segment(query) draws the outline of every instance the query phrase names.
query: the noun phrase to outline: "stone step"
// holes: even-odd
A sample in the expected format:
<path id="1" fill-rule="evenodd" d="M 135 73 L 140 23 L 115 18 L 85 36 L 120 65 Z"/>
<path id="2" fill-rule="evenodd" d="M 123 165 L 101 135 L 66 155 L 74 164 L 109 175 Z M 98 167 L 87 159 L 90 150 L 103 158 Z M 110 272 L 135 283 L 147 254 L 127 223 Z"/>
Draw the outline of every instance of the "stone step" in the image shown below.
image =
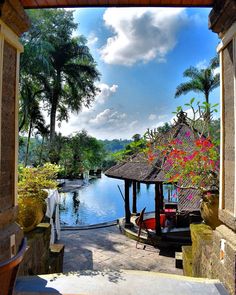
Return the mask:
<path id="1" fill-rule="evenodd" d="M 217 280 L 213 280 L 198 278 L 193 278 L 175 275 L 160 273 L 143 271 L 125 270 L 116 271 L 108 270 L 100 271 L 89 270 L 72 273 L 62 274 L 43 275 L 28 277 L 20 277 L 17 281 L 14 295 L 52 295 L 50 294 L 73 295 L 85 294 L 94 295 L 118 295 L 122 294 L 137 295 L 145 294 L 152 295 L 168 295 L 172 294 L 179 295 L 187 295 L 202 294 L 206 295 L 211 294 L 218 295 L 216 294 L 227 295 L 228 293 L 222 284 Z"/>

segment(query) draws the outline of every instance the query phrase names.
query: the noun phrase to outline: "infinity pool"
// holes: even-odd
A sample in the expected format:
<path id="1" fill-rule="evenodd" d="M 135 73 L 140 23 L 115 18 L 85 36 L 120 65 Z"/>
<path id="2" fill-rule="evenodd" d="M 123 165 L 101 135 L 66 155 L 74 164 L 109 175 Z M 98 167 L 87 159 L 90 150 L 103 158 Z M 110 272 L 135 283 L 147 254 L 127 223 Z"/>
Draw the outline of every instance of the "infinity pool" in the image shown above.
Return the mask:
<path id="1" fill-rule="evenodd" d="M 124 181 L 109 178 L 104 175 L 101 178 L 91 179 L 88 184 L 77 188 L 70 188 L 69 192 L 61 193 L 60 216 L 61 224 L 69 226 L 90 225 L 105 222 L 112 221 L 124 216 L 124 202 L 122 198 L 117 185 L 119 185 L 123 193 L 124 190 Z M 147 211 L 154 211 L 154 185 L 141 184 L 139 192 L 137 196 L 137 208 L 140 212 L 145 206 Z M 130 194 L 130 205 L 132 209 L 132 194 Z M 164 194 L 167 198 L 167 188 Z"/>

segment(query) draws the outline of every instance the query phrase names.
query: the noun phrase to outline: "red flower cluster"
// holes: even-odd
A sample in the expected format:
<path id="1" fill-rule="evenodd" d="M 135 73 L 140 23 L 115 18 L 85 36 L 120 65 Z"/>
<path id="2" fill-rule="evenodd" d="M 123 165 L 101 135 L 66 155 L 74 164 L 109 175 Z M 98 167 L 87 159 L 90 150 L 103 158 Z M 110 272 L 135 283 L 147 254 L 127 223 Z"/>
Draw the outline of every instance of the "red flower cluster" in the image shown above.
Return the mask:
<path id="1" fill-rule="evenodd" d="M 156 151 L 158 150 L 159 157 L 164 158 L 165 160 L 162 169 L 166 170 L 166 174 L 169 182 L 177 182 L 180 186 L 187 182 L 190 187 L 203 188 L 218 182 L 219 164 L 219 153 L 216 147 L 209 138 L 201 137 L 196 140 L 189 141 L 191 134 L 189 130 L 185 135 L 186 140 L 184 141 L 178 139 L 172 139 L 169 143 L 162 145 L 154 145 L 148 144 L 148 161 L 151 162 L 155 160 L 157 154 Z"/>

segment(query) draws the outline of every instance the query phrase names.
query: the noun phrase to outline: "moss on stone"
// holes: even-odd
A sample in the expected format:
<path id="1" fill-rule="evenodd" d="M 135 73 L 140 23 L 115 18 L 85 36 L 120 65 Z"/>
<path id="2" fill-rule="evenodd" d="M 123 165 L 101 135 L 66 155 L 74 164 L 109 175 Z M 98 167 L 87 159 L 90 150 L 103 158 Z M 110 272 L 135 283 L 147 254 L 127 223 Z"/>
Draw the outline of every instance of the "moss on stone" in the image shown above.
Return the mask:
<path id="1" fill-rule="evenodd" d="M 192 265 L 192 246 L 182 246 L 183 260 L 183 274 L 186 276 L 193 276 Z"/>

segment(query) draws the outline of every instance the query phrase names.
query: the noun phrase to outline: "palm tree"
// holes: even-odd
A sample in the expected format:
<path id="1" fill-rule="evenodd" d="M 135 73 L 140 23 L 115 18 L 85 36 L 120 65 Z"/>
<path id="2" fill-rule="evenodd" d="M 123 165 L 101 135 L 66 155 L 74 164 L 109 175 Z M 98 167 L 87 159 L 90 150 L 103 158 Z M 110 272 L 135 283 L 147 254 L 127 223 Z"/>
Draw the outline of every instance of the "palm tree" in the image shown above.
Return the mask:
<path id="1" fill-rule="evenodd" d="M 37 130 L 38 130 L 35 135 L 40 135 L 41 137 L 41 141 L 39 153 L 38 165 L 41 165 L 42 163 L 43 148 L 44 148 L 45 139 L 47 139 L 50 133 L 49 129 L 49 125 L 46 125 L 42 122 L 44 121 L 38 121 L 37 126 Z"/>
<path id="2" fill-rule="evenodd" d="M 49 75 L 39 74 L 38 76 L 44 87 L 45 98 L 48 102 L 50 106 L 50 143 L 55 139 L 55 127 L 56 119 L 60 121 L 68 119 L 68 110 L 79 112 L 83 104 L 84 105 L 89 106 L 94 99 L 98 89 L 93 82 L 98 80 L 100 75 L 97 70 L 95 62 L 89 51 L 88 47 L 85 44 L 85 39 L 81 37 L 79 38 L 73 38 L 66 43 L 56 44 L 55 48 L 51 53 L 51 67 Z"/>
<path id="3" fill-rule="evenodd" d="M 220 82 L 220 78 L 219 74 L 215 74 L 215 69 L 219 66 L 219 62 L 218 57 L 214 57 L 210 62 L 208 67 L 204 69 L 199 69 L 195 67 L 191 67 L 185 70 L 183 74 L 184 77 L 190 78 L 190 81 L 186 82 L 180 84 L 176 89 L 175 97 L 178 97 L 191 91 L 203 93 L 205 98 L 206 106 L 205 118 L 206 122 L 210 123 L 210 115 L 209 96 L 211 91 L 212 91 L 219 86 Z"/>
<path id="4" fill-rule="evenodd" d="M 96 68 L 96 64 L 86 44 L 86 39 L 81 36 L 76 38 L 72 37 L 73 32 L 77 27 L 73 20 L 73 12 L 60 9 L 55 10 L 45 10 L 29 11 L 29 15 L 32 23 L 31 29 L 22 37 L 26 50 L 25 66 L 43 88 L 43 95 L 42 97 L 50 115 L 50 143 L 55 139 L 55 128 L 56 120 L 60 121 L 68 119 L 69 111 L 73 111 L 77 112 L 81 109 L 82 105 L 89 106 L 97 93 L 98 89 L 94 83 L 98 80 L 100 75 Z M 27 55 L 32 57 L 29 62 Z"/>
<path id="5" fill-rule="evenodd" d="M 29 151 L 29 146 L 32 133 L 34 128 L 38 129 L 41 128 L 37 126 L 40 126 L 45 125 L 45 121 L 43 116 L 41 113 L 38 101 L 36 99 L 31 105 L 31 107 L 29 115 L 29 120 L 28 135 L 26 147 L 25 160 L 25 161 L 24 165 L 27 166 Z"/>

